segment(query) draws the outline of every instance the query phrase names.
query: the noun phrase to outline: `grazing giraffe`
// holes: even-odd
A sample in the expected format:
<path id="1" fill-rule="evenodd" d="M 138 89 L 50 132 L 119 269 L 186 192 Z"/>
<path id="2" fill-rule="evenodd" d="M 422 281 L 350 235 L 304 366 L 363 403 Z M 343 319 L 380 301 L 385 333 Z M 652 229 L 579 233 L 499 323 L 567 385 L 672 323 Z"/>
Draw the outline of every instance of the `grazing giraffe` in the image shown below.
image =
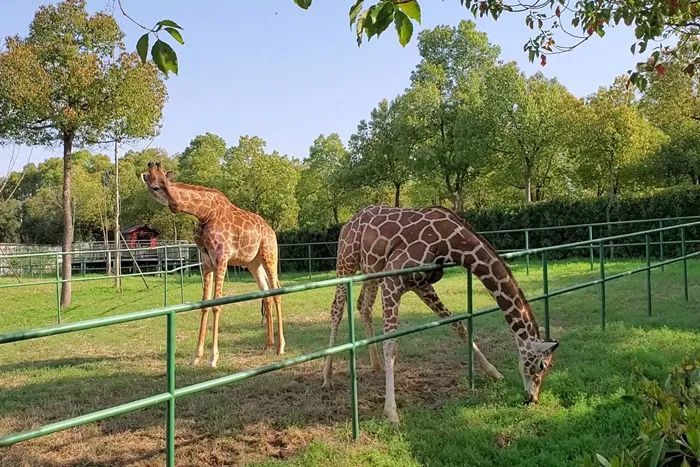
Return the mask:
<path id="1" fill-rule="evenodd" d="M 498 303 L 513 334 L 519 353 L 519 366 L 524 386 L 526 402 L 538 402 L 543 377 L 552 368 L 552 353 L 559 342 L 542 340 L 530 306 L 508 267 L 488 242 L 476 233 L 465 221 L 452 211 L 439 207 L 415 210 L 381 206 L 370 206 L 361 210 L 341 229 L 338 245 L 336 269 L 338 277 L 351 276 L 359 270 L 363 273 L 375 273 L 435 263 L 454 263 L 463 265 L 478 277 Z M 371 315 L 378 288 L 381 288 L 383 312 L 383 332 L 388 333 L 397 329 L 400 298 L 406 291 L 413 291 L 440 317 L 451 316 L 450 312 L 439 299 L 432 285 L 442 278 L 443 272 L 441 268 L 435 271 L 394 276 L 364 282 L 358 301 L 358 308 L 368 337 L 374 334 Z M 399 422 L 394 393 L 394 372 L 397 344 L 395 338 L 383 342 L 385 366 L 386 391 L 384 413 L 391 422 Z M 346 285 L 338 285 L 331 310 L 330 346 L 334 345 L 346 302 Z M 480 365 L 489 376 L 500 380 L 503 376 L 487 360 L 474 343 L 473 348 Z M 324 387 L 331 387 L 332 356 L 327 356 L 324 369 Z M 376 347 L 370 346 L 370 362 L 376 371 L 381 369 Z M 467 342 L 467 333 L 463 323 L 452 324 L 461 338 Z"/>
<path id="2" fill-rule="evenodd" d="M 212 188 L 172 182 L 172 172 L 163 171 L 159 163 L 151 163 L 141 177 L 153 198 L 160 203 L 168 206 L 173 213 L 183 212 L 198 217 L 199 223 L 194 234 L 194 240 L 201 254 L 203 277 L 203 300 L 211 299 L 212 279 L 214 283 L 214 298 L 222 297 L 224 280 L 228 265 L 244 266 L 251 272 L 261 290 L 280 287 L 277 275 L 278 253 L 276 234 L 272 228 L 257 214 L 238 208 L 221 192 Z M 283 354 L 285 346 L 280 296 L 264 298 L 262 308 L 266 324 L 267 339 L 266 348 L 272 347 L 275 343 L 271 310 L 273 301 L 276 309 L 278 333 L 277 354 Z M 198 366 L 203 356 L 209 309 L 204 307 L 201 316 L 199 335 L 193 364 Z M 218 345 L 219 317 L 222 307 L 216 305 L 213 310 L 213 331 L 212 352 L 209 363 L 211 367 L 216 367 L 219 355 Z"/>

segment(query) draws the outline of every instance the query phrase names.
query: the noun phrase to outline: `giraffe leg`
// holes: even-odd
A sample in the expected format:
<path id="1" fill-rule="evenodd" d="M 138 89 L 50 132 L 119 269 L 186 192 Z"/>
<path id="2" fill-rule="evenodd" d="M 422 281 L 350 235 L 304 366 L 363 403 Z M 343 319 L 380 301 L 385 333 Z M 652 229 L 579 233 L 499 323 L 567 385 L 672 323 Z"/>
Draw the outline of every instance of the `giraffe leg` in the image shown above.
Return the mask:
<path id="1" fill-rule="evenodd" d="M 447 309 L 438 296 L 433 286 L 429 284 L 415 290 L 416 293 L 426 305 L 432 309 L 441 318 L 452 316 L 452 313 Z M 479 365 L 489 377 L 495 380 L 499 380 L 503 379 L 503 375 L 489 362 L 474 342 L 472 342 L 472 347 L 475 353 L 476 359 Z M 468 337 L 466 328 L 462 322 L 458 322 L 451 325 L 465 343 L 468 343 Z"/>
<path id="2" fill-rule="evenodd" d="M 271 301 L 275 304 L 277 323 L 277 330 L 278 338 L 276 351 L 278 356 L 284 354 L 285 348 L 285 341 L 283 327 L 282 309 L 281 296 L 278 295 L 271 298 Z M 277 266 L 276 262 L 271 262 L 263 261 L 262 265 L 266 274 L 268 279 L 268 283 L 271 288 L 279 288 L 280 285 L 277 274 Z"/>
<path id="3" fill-rule="evenodd" d="M 338 328 L 342 318 L 347 298 L 346 291 L 348 286 L 344 285 L 337 285 L 334 300 L 331 309 L 331 332 L 328 347 L 333 347 L 337 338 Z M 333 357 L 332 355 L 328 355 L 325 360 L 323 375 L 323 388 L 332 388 L 332 367 Z"/>
<path id="4" fill-rule="evenodd" d="M 366 336 L 369 337 L 374 337 L 374 328 L 372 322 L 372 310 L 376 297 L 378 289 L 378 280 L 364 281 L 360 294 L 357 307 L 361 314 Z M 374 370 L 378 372 L 382 371 L 382 365 L 377 350 L 376 344 L 371 344 L 369 348 L 370 363 Z"/>
<path id="5" fill-rule="evenodd" d="M 384 414 L 391 423 L 399 424 L 399 418 L 395 398 L 394 373 L 398 343 L 395 338 L 383 342 L 383 349 L 385 365 L 385 399 Z M 383 332 L 386 333 L 396 330 L 398 323 L 398 317 L 399 305 L 401 294 L 399 287 L 400 282 L 400 278 L 389 277 L 382 280 L 382 299 L 384 315 L 383 322 Z"/>
<path id="6" fill-rule="evenodd" d="M 203 356 L 207 329 L 207 325 L 209 312 L 209 308 L 203 308 L 201 311 L 200 328 L 199 330 L 198 341 L 193 359 L 193 365 L 199 365 Z M 211 267 L 207 262 L 204 262 L 203 267 L 203 287 L 202 300 L 209 300 L 211 297 L 213 274 Z"/>
<path id="7" fill-rule="evenodd" d="M 263 306 L 266 323 L 266 349 L 272 348 L 274 345 L 274 338 L 273 325 L 271 313 L 271 308 L 272 298 L 263 298 Z M 257 262 L 248 266 L 249 270 L 253 276 L 260 290 L 269 290 L 269 285 L 267 276 L 261 263 Z"/>
<path id="8" fill-rule="evenodd" d="M 209 366 L 212 368 L 216 368 L 219 356 L 218 344 L 219 324 L 219 320 L 222 309 L 221 305 L 213 307 L 213 329 L 212 352 L 209 362 Z M 223 294 L 223 287 L 227 266 L 228 257 L 218 257 L 215 265 L 214 278 L 215 282 L 214 287 L 214 299 L 220 298 Z"/>

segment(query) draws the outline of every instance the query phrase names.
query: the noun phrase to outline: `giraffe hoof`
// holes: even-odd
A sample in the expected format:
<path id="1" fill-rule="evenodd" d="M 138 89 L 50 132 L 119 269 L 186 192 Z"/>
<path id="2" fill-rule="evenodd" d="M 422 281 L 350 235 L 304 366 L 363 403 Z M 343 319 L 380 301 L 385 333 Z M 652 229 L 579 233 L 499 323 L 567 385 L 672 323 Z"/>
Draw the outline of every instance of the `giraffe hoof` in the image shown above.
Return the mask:
<path id="1" fill-rule="evenodd" d="M 218 356 L 212 356 L 212 357 L 209 362 L 209 367 L 212 368 L 217 368 Z"/>
<path id="2" fill-rule="evenodd" d="M 322 385 L 322 389 L 327 390 L 331 390 L 333 389 L 333 385 L 331 381 L 324 381 Z"/>
<path id="3" fill-rule="evenodd" d="M 201 362 L 201 357 L 194 357 L 192 361 L 192 366 L 199 366 Z"/>

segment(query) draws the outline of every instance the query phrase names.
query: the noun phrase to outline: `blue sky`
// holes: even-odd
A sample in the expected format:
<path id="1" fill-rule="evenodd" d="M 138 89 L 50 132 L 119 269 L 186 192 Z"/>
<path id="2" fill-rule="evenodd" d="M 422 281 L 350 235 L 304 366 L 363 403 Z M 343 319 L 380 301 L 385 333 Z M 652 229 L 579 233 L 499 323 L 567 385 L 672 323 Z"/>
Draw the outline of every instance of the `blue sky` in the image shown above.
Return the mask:
<path id="1" fill-rule="evenodd" d="M 269 148 L 299 158 L 305 157 L 312 142 L 319 134 L 338 132 L 345 142 L 357 125 L 381 99 L 394 97 L 407 87 L 411 71 L 419 60 L 415 39 L 403 49 L 398 43 L 392 27 L 381 37 L 358 48 L 346 21 L 350 0 L 315 0 L 309 11 L 302 11 L 290 0 L 210 0 L 195 2 L 164 0 L 122 0 L 127 12 L 141 23 L 150 24 L 164 18 L 172 19 L 184 28 L 185 46 L 177 46 L 181 75 L 167 79 L 169 100 L 165 107 L 163 131 L 151 144 L 173 153 L 182 151 L 195 135 L 206 132 L 217 133 L 233 146 L 241 135 L 256 135 L 266 140 Z M 550 77 L 555 77 L 577 96 L 585 96 L 631 68 L 639 58 L 630 54 L 629 47 L 635 38 L 628 28 L 614 28 L 602 40 L 596 37 L 572 52 L 551 58 L 545 68 L 529 63 L 522 47 L 531 32 L 520 16 L 504 15 L 499 21 L 476 19 L 477 27 L 488 34 L 491 41 L 501 47 L 504 61 L 515 60 L 528 75 L 540 70 Z M 30 0 L 4 0 L 0 17 L 0 37 L 15 34 L 25 35 L 36 8 L 48 1 Z M 462 19 L 471 19 L 471 14 L 456 0 L 422 0 L 423 21 L 419 29 L 445 24 L 455 25 Z M 127 47 L 133 50 L 141 31 L 117 12 L 116 17 L 125 31 Z M 32 161 L 60 154 L 58 148 L 34 148 Z M 12 147 L 0 147 L 0 173 L 6 172 Z M 89 10 L 112 9 L 112 0 L 88 0 Z M 25 162 L 30 149 L 23 147 L 20 162 Z M 134 144 L 136 150 L 150 142 Z"/>

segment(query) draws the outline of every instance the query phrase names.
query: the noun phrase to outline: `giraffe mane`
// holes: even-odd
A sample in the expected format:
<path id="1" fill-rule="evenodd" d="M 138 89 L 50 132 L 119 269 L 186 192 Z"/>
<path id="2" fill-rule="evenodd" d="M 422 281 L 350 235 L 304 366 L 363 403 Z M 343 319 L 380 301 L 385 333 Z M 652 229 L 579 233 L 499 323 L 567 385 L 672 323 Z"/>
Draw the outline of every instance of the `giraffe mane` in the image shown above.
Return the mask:
<path id="1" fill-rule="evenodd" d="M 201 192 L 214 194 L 219 196 L 228 201 L 231 202 L 225 194 L 219 190 L 214 188 L 198 185 L 189 184 L 180 182 L 176 182 L 172 184 L 177 188 L 180 188 L 188 190 Z"/>
<path id="2" fill-rule="evenodd" d="M 478 233 L 466 219 L 451 209 L 440 206 L 434 206 L 429 209 L 435 209 L 442 210 L 455 217 L 469 232 L 480 240 L 485 249 L 501 262 L 507 274 L 517 290 L 523 301 L 525 312 L 534 325 L 534 332 L 539 339 L 539 327 L 536 321 L 529 302 L 526 297 L 508 264 L 485 237 Z"/>

